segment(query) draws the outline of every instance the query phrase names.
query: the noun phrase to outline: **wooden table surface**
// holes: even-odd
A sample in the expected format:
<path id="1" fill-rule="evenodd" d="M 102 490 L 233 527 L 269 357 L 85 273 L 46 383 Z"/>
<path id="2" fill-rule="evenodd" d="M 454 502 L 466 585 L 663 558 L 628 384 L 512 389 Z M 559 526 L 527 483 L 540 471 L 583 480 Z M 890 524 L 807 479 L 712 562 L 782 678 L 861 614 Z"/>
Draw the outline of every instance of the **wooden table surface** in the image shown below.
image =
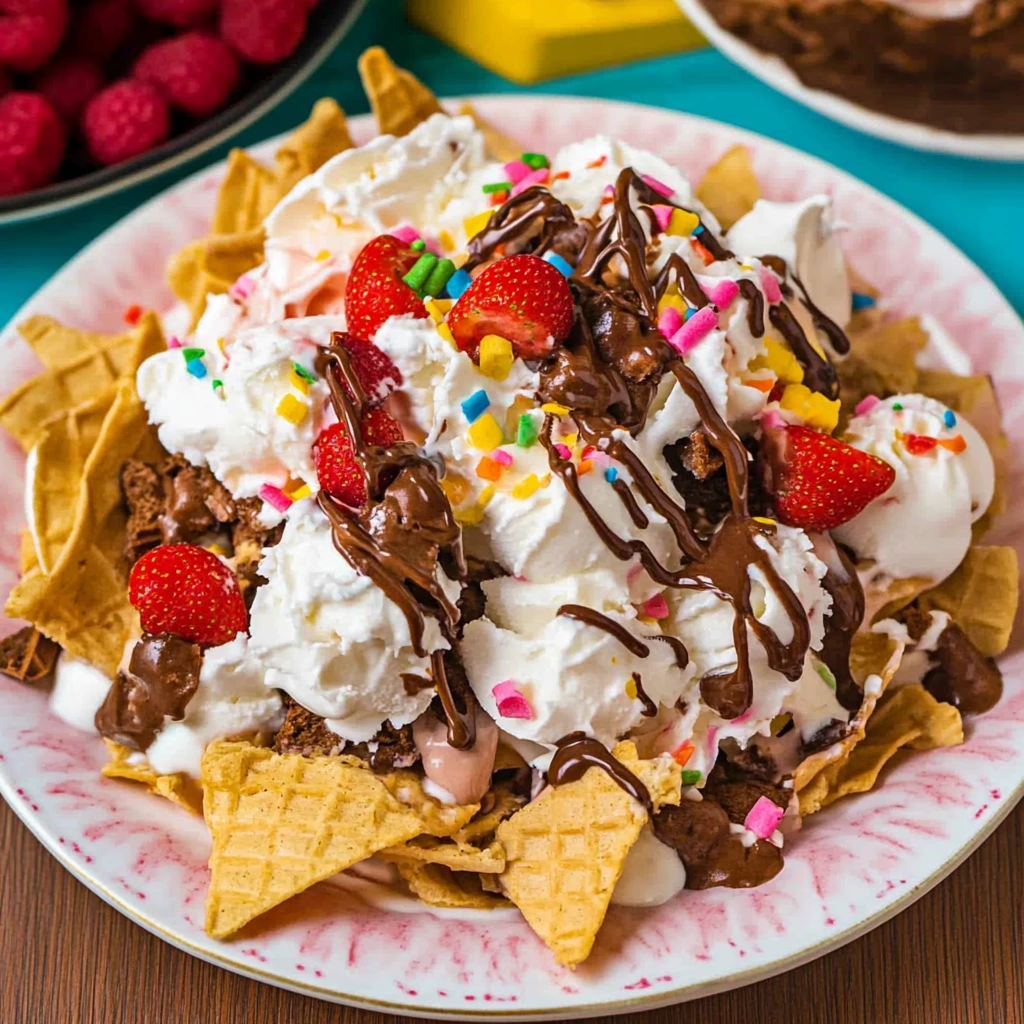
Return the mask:
<path id="1" fill-rule="evenodd" d="M 799 970 L 740 990 L 674 1008 L 614 1018 L 622 1022 L 662 1024 L 944 1024 L 1024 1024 L 1024 803 L 955 874 L 895 919 L 865 937 Z M 211 966 L 170 947 L 120 915 L 70 876 L 36 841 L 8 807 L 0 802 L 0 915 L 0 1024 L 379 1024 L 392 1024 L 400 1018 L 338 1007 L 262 985 Z"/>

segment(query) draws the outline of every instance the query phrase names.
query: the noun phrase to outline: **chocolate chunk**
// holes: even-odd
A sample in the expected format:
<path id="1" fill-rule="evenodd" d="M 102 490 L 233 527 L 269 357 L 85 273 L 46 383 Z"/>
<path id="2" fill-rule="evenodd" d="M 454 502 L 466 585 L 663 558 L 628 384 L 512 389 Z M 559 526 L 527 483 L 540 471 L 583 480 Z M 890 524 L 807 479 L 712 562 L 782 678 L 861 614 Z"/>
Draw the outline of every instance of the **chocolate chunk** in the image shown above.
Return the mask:
<path id="1" fill-rule="evenodd" d="M 486 608 L 486 598 L 480 584 L 485 581 L 507 575 L 500 563 L 467 557 L 467 574 L 462 593 L 457 603 L 460 612 L 459 627 L 459 637 L 467 623 L 480 619 L 484 616 Z"/>
<path id="2" fill-rule="evenodd" d="M 606 293 L 594 292 L 585 297 L 583 307 L 584 314 L 590 324 L 594 340 L 602 358 L 628 381 L 639 383 L 662 373 L 673 353 L 655 326 L 625 307 L 625 302 L 634 307 L 638 301 L 636 294 L 623 290 L 624 305 L 611 301 Z"/>
<path id="3" fill-rule="evenodd" d="M 675 849 L 688 872 L 707 857 L 729 833 L 729 820 L 725 811 L 715 803 L 707 800 L 695 801 L 685 799 L 677 806 L 663 806 L 653 817 L 653 828 L 658 839 Z"/>
<path id="4" fill-rule="evenodd" d="M 738 834 L 729 834 L 715 846 L 704 860 L 692 866 L 687 865 L 686 889 L 696 890 L 720 886 L 732 888 L 756 887 L 772 879 L 783 867 L 782 851 L 767 840 L 758 840 L 748 847 L 744 846 Z"/>
<path id="5" fill-rule="evenodd" d="M 710 774 L 702 792 L 706 800 L 711 800 L 721 806 L 732 823 L 743 824 L 748 813 L 761 796 L 766 797 L 778 806 L 784 809 L 788 806 L 792 792 L 773 782 L 751 778 L 740 780 L 729 780 L 723 767 L 717 766 Z"/>
<path id="6" fill-rule="evenodd" d="M 125 558 L 131 566 L 148 550 L 163 542 L 161 520 L 165 507 L 164 480 L 153 466 L 135 459 L 124 462 L 120 475 L 121 490 L 128 513 L 126 532 Z"/>
<path id="7" fill-rule="evenodd" d="M 746 748 L 726 751 L 720 758 L 719 764 L 721 764 L 728 779 L 744 781 L 751 779 L 773 783 L 777 781 L 778 771 L 774 757 L 769 751 L 760 749 L 755 742 L 750 742 Z"/>
<path id="8" fill-rule="evenodd" d="M 346 751 L 366 760 L 373 771 L 385 774 L 396 769 L 408 768 L 420 761 L 420 754 L 414 743 L 411 723 L 396 729 L 387 719 L 369 743 L 351 745 Z"/>
<path id="9" fill-rule="evenodd" d="M 923 682 L 926 689 L 938 700 L 950 703 L 966 715 L 981 714 L 993 707 L 1002 696 L 1002 675 L 994 660 L 984 656 L 977 650 L 957 624 L 951 621 L 941 634 L 931 658 L 938 664 L 925 675 Z"/>
<path id="10" fill-rule="evenodd" d="M 0 640 L 0 673 L 16 680 L 28 683 L 38 683 L 44 681 L 53 671 L 60 648 L 55 642 L 44 636 L 32 626 L 27 626 Z"/>
<path id="11" fill-rule="evenodd" d="M 168 543 L 193 540 L 205 533 L 236 518 L 234 502 L 229 493 L 207 468 L 192 465 L 180 455 L 172 455 L 165 460 L 161 468 L 165 494 L 165 507 L 160 523 L 164 541 Z"/>
<path id="12" fill-rule="evenodd" d="M 323 718 L 310 712 L 284 693 L 283 698 L 286 709 L 285 720 L 273 739 L 273 749 L 279 754 L 299 754 L 307 757 L 332 755 L 340 753 L 345 746 L 344 739 L 328 729 Z"/>
<path id="13" fill-rule="evenodd" d="M 166 717 L 179 722 L 184 716 L 187 705 L 198 685 L 203 655 L 199 646 L 167 634 L 144 634 L 132 652 L 128 673 L 119 673 L 95 719 L 96 728 L 105 737 L 135 750 L 145 751 L 163 726 Z"/>
<path id="14" fill-rule="evenodd" d="M 849 722 L 834 719 L 822 727 L 801 745 L 801 756 L 805 757 L 829 747 L 845 738 L 851 728 Z"/>

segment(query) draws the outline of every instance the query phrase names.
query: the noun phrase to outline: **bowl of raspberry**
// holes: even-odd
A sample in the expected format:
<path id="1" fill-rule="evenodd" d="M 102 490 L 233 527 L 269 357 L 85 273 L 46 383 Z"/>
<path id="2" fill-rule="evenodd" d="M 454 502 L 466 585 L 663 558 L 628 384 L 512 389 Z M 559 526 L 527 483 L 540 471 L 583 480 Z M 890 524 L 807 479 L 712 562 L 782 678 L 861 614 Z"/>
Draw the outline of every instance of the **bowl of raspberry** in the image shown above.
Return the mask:
<path id="1" fill-rule="evenodd" d="M 0 0 L 0 223 L 32 219 L 72 208 L 159 174 L 218 145 L 247 126 L 291 92 L 325 59 L 352 23 L 366 0 Z"/>

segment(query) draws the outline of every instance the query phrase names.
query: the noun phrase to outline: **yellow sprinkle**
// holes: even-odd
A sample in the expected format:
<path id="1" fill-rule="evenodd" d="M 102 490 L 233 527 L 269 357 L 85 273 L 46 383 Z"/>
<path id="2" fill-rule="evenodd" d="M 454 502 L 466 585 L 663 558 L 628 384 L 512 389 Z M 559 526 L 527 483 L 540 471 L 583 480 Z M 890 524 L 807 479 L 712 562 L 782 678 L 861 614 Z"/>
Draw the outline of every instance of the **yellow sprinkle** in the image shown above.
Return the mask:
<path id="1" fill-rule="evenodd" d="M 635 679 L 631 676 L 626 682 L 625 687 L 625 692 L 628 698 L 632 700 L 638 699 L 638 693 Z"/>
<path id="2" fill-rule="evenodd" d="M 573 432 L 568 434 L 562 435 L 560 442 L 571 448 L 575 446 L 579 438 L 578 432 Z"/>
<path id="3" fill-rule="evenodd" d="M 458 473 L 449 470 L 441 481 L 441 487 L 452 506 L 460 506 L 469 495 L 471 488 L 469 481 Z"/>
<path id="4" fill-rule="evenodd" d="M 312 492 L 310 487 L 305 484 L 301 484 L 301 485 L 287 492 L 287 496 L 296 502 L 311 496 Z"/>
<path id="5" fill-rule="evenodd" d="M 781 408 L 798 416 L 808 426 L 831 433 L 837 427 L 840 408 L 840 400 L 828 400 L 824 395 L 812 391 L 803 384 L 788 384 L 784 391 L 780 403 Z"/>
<path id="6" fill-rule="evenodd" d="M 753 271 L 753 267 L 744 263 L 740 263 L 740 269 L 749 272 Z"/>
<path id="7" fill-rule="evenodd" d="M 478 498 L 477 503 L 481 509 L 485 508 L 493 498 L 495 493 L 495 488 L 493 484 L 488 484 L 481 492 Z"/>
<path id="8" fill-rule="evenodd" d="M 217 339 L 217 345 L 222 354 L 225 354 L 225 339 L 221 337 Z"/>
<path id="9" fill-rule="evenodd" d="M 454 348 L 457 348 L 454 338 L 449 327 L 446 322 L 437 323 L 437 333 Z"/>
<path id="10" fill-rule="evenodd" d="M 535 474 L 531 473 L 514 486 L 511 491 L 512 497 L 518 500 L 525 500 L 534 494 L 541 487 L 541 483 Z"/>
<path id="11" fill-rule="evenodd" d="M 497 381 L 504 381 L 509 373 L 514 361 L 514 355 L 511 343 L 503 337 L 491 334 L 486 336 L 481 340 L 479 355 L 479 368 L 481 373 Z"/>
<path id="12" fill-rule="evenodd" d="M 304 403 L 295 398 L 290 392 L 282 397 L 276 408 L 277 415 L 296 426 L 302 423 L 310 408 Z"/>
<path id="13" fill-rule="evenodd" d="M 652 626 L 657 624 L 657 620 L 646 616 L 641 616 L 637 615 L 637 621 L 645 625 Z"/>
<path id="14" fill-rule="evenodd" d="M 783 713 L 776 716 L 771 720 L 770 727 L 770 735 L 777 736 L 789 721 L 792 717 L 790 713 Z"/>
<path id="15" fill-rule="evenodd" d="M 310 383 L 306 380 L 293 369 L 289 373 L 289 385 L 308 397 L 310 393 Z"/>
<path id="16" fill-rule="evenodd" d="M 441 300 L 429 298 L 424 301 L 424 306 L 428 314 L 436 325 L 443 322 L 446 310 L 443 310 L 440 305 Z"/>
<path id="17" fill-rule="evenodd" d="M 559 416 L 567 415 L 571 410 L 570 408 L 558 403 L 550 402 L 542 404 L 541 408 L 544 413 Z"/>
<path id="18" fill-rule="evenodd" d="M 449 251 L 455 248 L 455 241 L 450 233 L 446 230 L 441 230 L 438 236 L 438 240 L 443 248 Z"/>
<path id="19" fill-rule="evenodd" d="M 668 226 L 665 233 L 670 236 L 683 237 L 688 237 L 700 223 L 699 217 L 694 213 L 678 209 L 673 209 Z"/>
<path id="20" fill-rule="evenodd" d="M 463 226 L 467 239 L 471 239 L 483 230 L 489 222 L 492 211 L 486 210 L 464 220 Z"/>
<path id="21" fill-rule="evenodd" d="M 485 452 L 491 452 L 502 444 L 504 439 L 501 428 L 491 413 L 484 413 L 470 426 L 467 433 L 471 444 L 476 448 Z"/>
<path id="22" fill-rule="evenodd" d="M 316 260 L 322 262 L 330 259 L 331 253 L 327 250 L 320 250 L 316 256 Z"/>
<path id="23" fill-rule="evenodd" d="M 749 364 L 749 369 L 753 371 L 764 369 L 770 369 L 779 380 L 786 384 L 799 384 L 803 382 L 804 376 L 803 368 L 791 350 L 784 343 L 768 337 L 765 341 L 765 353 L 758 356 Z"/>
<path id="24" fill-rule="evenodd" d="M 540 485 L 541 489 L 545 489 L 551 484 L 552 478 L 551 473 L 546 473 L 540 480 Z"/>
<path id="25" fill-rule="evenodd" d="M 216 555 L 224 558 L 227 554 L 226 550 L 220 544 L 210 544 L 205 549 Z"/>
<path id="26" fill-rule="evenodd" d="M 679 312 L 684 317 L 689 308 L 683 298 L 677 294 L 666 294 L 658 301 L 657 308 L 659 315 L 667 308 L 672 308 Z"/>
<path id="27" fill-rule="evenodd" d="M 480 524 L 484 517 L 484 509 L 476 503 L 461 509 L 454 510 L 453 514 L 457 522 L 463 526 L 476 526 Z"/>
<path id="28" fill-rule="evenodd" d="M 777 525 L 776 521 L 770 518 L 756 516 L 752 518 L 754 521 L 764 525 L 771 526 L 775 526 Z"/>

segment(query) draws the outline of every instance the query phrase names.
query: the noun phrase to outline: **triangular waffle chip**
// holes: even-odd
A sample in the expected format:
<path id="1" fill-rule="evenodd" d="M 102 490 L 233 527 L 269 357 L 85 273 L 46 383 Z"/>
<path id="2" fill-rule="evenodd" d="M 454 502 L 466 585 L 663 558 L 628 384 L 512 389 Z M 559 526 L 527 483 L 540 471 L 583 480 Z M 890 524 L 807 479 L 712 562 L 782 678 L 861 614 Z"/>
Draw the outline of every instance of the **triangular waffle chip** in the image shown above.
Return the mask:
<path id="1" fill-rule="evenodd" d="M 431 906 L 447 908 L 488 910 L 508 905 L 507 900 L 485 891 L 481 881 L 481 876 L 464 871 L 455 871 L 442 865 L 404 861 L 397 864 L 398 871 L 406 882 L 411 892 L 423 902 Z"/>
<path id="2" fill-rule="evenodd" d="M 753 170 L 750 152 L 746 147 L 738 145 L 731 148 L 707 170 L 695 190 L 695 195 L 714 215 L 724 230 L 728 230 L 734 223 L 752 210 L 754 205 L 761 196 L 761 189 Z"/>
<path id="3" fill-rule="evenodd" d="M 386 787 L 398 801 L 418 814 L 424 824 L 421 831 L 434 837 L 448 837 L 466 825 L 479 810 L 479 804 L 463 805 L 443 804 L 425 792 L 420 778 L 411 771 L 394 771 L 381 778 Z"/>
<path id="4" fill-rule="evenodd" d="M 932 586 L 933 581 L 929 578 L 913 577 L 902 579 L 893 579 L 882 573 L 877 572 L 875 562 L 868 560 L 858 563 L 857 569 L 864 596 L 865 610 L 863 621 L 865 628 L 884 619 L 892 617 L 898 612 L 909 605 L 918 597 Z"/>
<path id="5" fill-rule="evenodd" d="M 454 870 L 481 873 L 499 874 L 504 870 L 506 862 L 504 849 L 499 842 L 493 842 L 485 847 L 441 840 L 428 836 L 420 836 L 404 844 L 388 848 L 379 854 L 383 859 L 397 863 L 412 862 L 443 865 Z"/>
<path id="6" fill-rule="evenodd" d="M 248 743 L 218 741 L 207 747 L 202 763 L 205 817 L 214 841 L 210 861 L 211 879 L 206 911 L 206 931 L 215 938 L 226 938 L 263 913 L 310 886 L 356 864 L 380 850 L 408 840 L 423 830 L 420 816 L 397 801 L 378 777 L 345 757 L 282 755 Z"/>
<path id="7" fill-rule="evenodd" d="M 203 796 L 201 787 L 196 780 L 183 773 L 160 775 L 145 763 L 134 764 L 130 760 L 133 752 L 128 748 L 109 740 L 105 740 L 112 759 L 100 770 L 103 776 L 110 778 L 137 782 L 145 786 L 152 792 L 167 799 L 193 813 L 201 815 L 203 811 Z"/>
<path id="8" fill-rule="evenodd" d="M 59 647 L 32 627 L 28 626 L 0 640 L 0 673 L 14 679 L 31 684 L 39 683 L 48 678 L 53 671 L 59 651 Z"/>
<path id="9" fill-rule="evenodd" d="M 631 741 L 621 741 L 610 751 L 614 757 L 628 768 L 646 786 L 655 810 L 666 804 L 678 805 L 681 798 L 682 778 L 679 766 L 668 754 L 652 759 L 642 760 L 638 756 L 635 744 Z"/>
<path id="10" fill-rule="evenodd" d="M 296 129 L 278 150 L 275 159 L 279 186 L 282 198 L 299 182 L 338 154 L 351 148 L 353 144 L 344 112 L 332 98 L 323 98 L 316 102 L 307 121 Z M 269 208 L 264 215 L 269 214 Z"/>
<path id="11" fill-rule="evenodd" d="M 28 343 L 37 353 L 48 369 L 13 391 L 0 405 L 0 424 L 17 439 L 26 452 L 33 447 L 47 424 L 108 390 L 122 378 L 133 376 L 143 360 L 166 348 L 158 316 L 147 311 L 132 330 L 119 335 L 101 335 L 65 327 L 49 317 L 35 316 L 18 328 Z"/>
<path id="12" fill-rule="evenodd" d="M 982 654 L 991 657 L 1001 654 L 1008 645 L 1016 614 L 1019 595 L 1019 567 L 1015 550 L 1009 547 L 989 546 L 973 546 L 958 569 L 942 583 L 924 593 L 917 604 L 925 611 L 938 610 L 948 612 L 970 641 Z"/>
<path id="13" fill-rule="evenodd" d="M 493 159 L 503 162 L 508 162 L 520 159 L 523 152 L 523 146 L 515 139 L 481 117 L 470 103 L 463 103 L 459 108 L 458 113 L 472 118 L 478 130 L 483 134 L 488 155 Z"/>
<path id="14" fill-rule="evenodd" d="M 464 826 L 452 834 L 452 838 L 459 843 L 471 844 L 493 835 L 499 824 L 518 810 L 525 802 L 524 798 L 516 794 L 510 783 L 500 782 L 492 786 L 481 805 L 481 810 Z M 489 802 L 490 806 L 483 810 Z"/>
<path id="15" fill-rule="evenodd" d="M 378 124 L 380 134 L 401 137 L 434 114 L 444 112 L 435 95 L 412 74 L 395 66 L 383 48 L 371 47 L 359 57 L 358 66 L 363 86 Z"/>
<path id="16" fill-rule="evenodd" d="M 850 723 L 847 735 L 841 740 L 807 757 L 797 768 L 793 776 L 794 788 L 799 797 L 801 815 L 809 815 L 839 798 L 836 792 L 837 780 L 853 752 L 866 735 L 866 728 L 879 700 L 902 662 L 905 645 L 903 641 L 894 640 L 884 634 L 864 632 L 856 635 L 851 646 L 850 667 L 855 680 L 864 687 L 864 695 L 861 706 Z"/>
<path id="17" fill-rule="evenodd" d="M 497 839 L 506 849 L 507 866 L 500 879 L 504 892 L 518 906 L 530 926 L 552 950 L 558 963 L 573 967 L 587 958 L 600 928 L 627 855 L 648 818 L 646 810 L 600 768 L 592 768 L 579 780 L 549 789 L 498 827 Z"/>

